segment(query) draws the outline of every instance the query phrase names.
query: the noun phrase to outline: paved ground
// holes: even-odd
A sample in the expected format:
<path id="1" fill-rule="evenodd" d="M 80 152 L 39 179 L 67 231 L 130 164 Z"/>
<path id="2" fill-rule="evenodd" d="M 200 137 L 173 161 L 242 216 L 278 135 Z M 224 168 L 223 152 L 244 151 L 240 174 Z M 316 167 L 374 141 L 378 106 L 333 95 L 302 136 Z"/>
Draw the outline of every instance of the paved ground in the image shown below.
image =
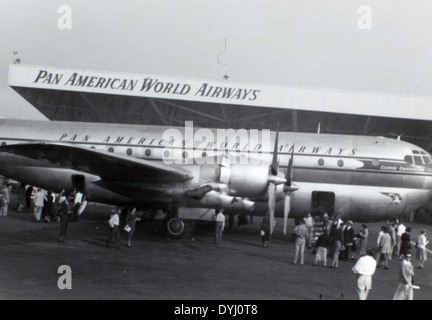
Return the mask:
<path id="1" fill-rule="evenodd" d="M 350 272 L 354 262 L 342 262 L 339 270 L 312 266 L 313 255 L 309 250 L 306 255 L 306 266 L 292 265 L 294 244 L 281 234 L 282 221 L 278 221 L 275 237 L 269 248 L 262 248 L 259 237 L 260 218 L 255 217 L 255 224 L 226 233 L 220 246 L 214 245 L 211 231 L 203 226 L 194 242 L 189 239 L 176 240 L 164 237 L 157 233 L 149 231 L 150 225 L 138 226 L 132 249 L 124 248 L 125 238 L 121 249 L 108 249 L 104 246 L 107 230 L 106 220 L 110 211 L 107 206 L 91 206 L 79 223 L 71 224 L 67 244 L 57 243 L 59 224 L 34 223 L 30 212 L 18 213 L 10 209 L 9 217 L 0 217 L 0 299 L 191 299 L 195 300 L 206 299 L 214 300 L 225 299 L 253 300 L 260 299 L 323 299 L 328 300 L 355 299 L 355 276 Z M 378 270 L 373 280 L 374 287 L 369 299 L 391 299 L 397 285 L 399 261 L 391 261 L 390 271 Z M 415 292 L 415 299 L 432 299 L 432 262 L 428 261 L 425 270 L 416 270 L 416 282 L 422 289 Z M 73 273 L 73 290 L 59 290 L 57 286 L 59 275 L 56 270 L 62 265 L 70 265 Z M 375 241 L 380 224 L 369 224 L 372 234 L 370 241 Z M 413 237 L 418 235 L 421 225 L 409 224 L 413 229 Z M 431 234 L 432 226 L 426 226 Z M 290 221 L 290 232 L 294 222 Z"/>

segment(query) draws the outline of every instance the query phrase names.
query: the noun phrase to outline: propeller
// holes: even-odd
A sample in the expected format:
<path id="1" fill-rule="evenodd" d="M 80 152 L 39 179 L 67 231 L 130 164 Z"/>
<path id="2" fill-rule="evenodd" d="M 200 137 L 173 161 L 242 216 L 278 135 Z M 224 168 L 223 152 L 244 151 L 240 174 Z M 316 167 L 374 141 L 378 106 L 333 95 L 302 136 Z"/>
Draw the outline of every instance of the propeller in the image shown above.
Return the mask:
<path id="1" fill-rule="evenodd" d="M 278 125 L 275 140 L 273 156 L 269 174 L 268 200 L 268 204 L 270 223 L 270 235 L 272 234 L 275 226 L 275 218 L 274 220 L 276 201 L 276 193 L 277 185 L 283 184 L 287 182 L 286 178 L 279 176 L 278 148 L 279 132 L 279 123 Z"/>
<path id="2" fill-rule="evenodd" d="M 285 195 L 284 200 L 284 233 L 286 236 L 287 230 L 288 217 L 290 210 L 290 201 L 291 193 L 299 189 L 292 184 L 293 178 L 293 169 L 294 151 L 295 147 L 293 144 L 290 160 L 289 158 L 288 168 L 285 174 L 285 177 L 281 177 L 279 174 L 278 147 L 279 133 L 279 125 L 276 133 L 274 149 L 272 162 L 270 168 L 269 176 L 268 199 L 268 203 L 270 223 L 270 235 L 272 234 L 275 226 L 275 220 L 274 218 L 276 202 L 276 195 L 277 185 L 284 184 L 283 190 Z"/>
<path id="3" fill-rule="evenodd" d="M 287 231 L 288 216 L 290 211 L 290 200 L 291 192 L 298 190 L 298 188 L 293 186 L 292 187 L 293 173 L 293 166 L 294 148 L 294 144 L 293 146 L 291 156 L 289 160 L 288 167 L 288 168 L 285 175 L 286 181 L 284 185 L 284 191 L 285 195 L 284 200 L 284 235 L 286 235 Z"/>

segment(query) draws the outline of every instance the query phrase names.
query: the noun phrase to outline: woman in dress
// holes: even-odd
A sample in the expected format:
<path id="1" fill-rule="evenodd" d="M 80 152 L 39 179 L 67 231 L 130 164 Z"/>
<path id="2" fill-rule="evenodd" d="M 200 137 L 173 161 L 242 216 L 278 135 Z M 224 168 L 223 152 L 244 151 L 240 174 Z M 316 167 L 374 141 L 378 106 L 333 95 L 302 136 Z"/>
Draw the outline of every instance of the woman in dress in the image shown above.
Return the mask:
<path id="1" fill-rule="evenodd" d="M 360 249 L 359 256 L 366 256 L 367 252 L 368 240 L 369 232 L 367 226 L 363 224 L 361 229 L 357 237 L 358 238 L 360 243 L 359 245 Z"/>

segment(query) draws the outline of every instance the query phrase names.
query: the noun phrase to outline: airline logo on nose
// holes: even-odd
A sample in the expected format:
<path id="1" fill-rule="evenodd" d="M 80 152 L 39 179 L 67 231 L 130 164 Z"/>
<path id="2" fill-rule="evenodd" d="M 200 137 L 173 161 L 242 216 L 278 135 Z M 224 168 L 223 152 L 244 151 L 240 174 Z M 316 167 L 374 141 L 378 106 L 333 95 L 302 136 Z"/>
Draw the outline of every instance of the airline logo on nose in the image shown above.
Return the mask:
<path id="1" fill-rule="evenodd" d="M 400 194 L 396 193 L 387 193 L 381 192 L 381 194 L 385 195 L 391 198 L 392 201 L 390 202 L 393 204 L 400 204 L 402 201 L 403 200 Z"/>

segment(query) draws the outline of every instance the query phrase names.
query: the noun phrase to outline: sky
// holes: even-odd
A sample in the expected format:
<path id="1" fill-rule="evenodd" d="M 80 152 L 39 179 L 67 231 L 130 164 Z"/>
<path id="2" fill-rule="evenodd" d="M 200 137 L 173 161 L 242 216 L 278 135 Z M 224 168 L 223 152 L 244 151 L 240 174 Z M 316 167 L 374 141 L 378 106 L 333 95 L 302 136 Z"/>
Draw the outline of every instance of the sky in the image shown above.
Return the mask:
<path id="1" fill-rule="evenodd" d="M 39 119 L 44 117 L 7 84 L 9 65 L 18 57 L 23 64 L 115 72 L 148 74 L 239 83 L 322 88 L 419 96 L 432 96 L 432 0 L 293 0 L 289 1 L 279 0 L 94 0 L 0 0 L 0 116 L 16 118 Z M 66 4 L 71 10 L 71 29 L 61 30 L 57 24 L 62 15 L 57 9 Z M 363 6 L 370 8 L 370 15 L 358 10 Z M 364 21 L 371 22 L 364 28 Z"/>

